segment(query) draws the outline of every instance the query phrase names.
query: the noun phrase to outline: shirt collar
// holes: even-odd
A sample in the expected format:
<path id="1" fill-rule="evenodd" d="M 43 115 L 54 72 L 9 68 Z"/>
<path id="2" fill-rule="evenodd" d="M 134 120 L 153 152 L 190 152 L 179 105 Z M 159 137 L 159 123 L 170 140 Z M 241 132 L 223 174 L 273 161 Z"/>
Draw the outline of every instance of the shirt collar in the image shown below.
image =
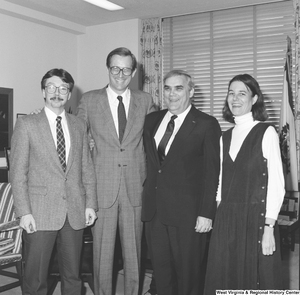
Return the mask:
<path id="1" fill-rule="evenodd" d="M 191 105 L 189 105 L 185 111 L 177 115 L 177 118 L 182 122 L 183 122 L 186 116 L 190 110 L 191 109 Z M 167 114 L 169 120 L 174 114 L 169 111 L 168 110 Z"/>
<path id="2" fill-rule="evenodd" d="M 56 123 L 56 121 L 57 115 L 51 110 L 46 106 L 45 107 L 45 112 L 48 119 L 50 123 Z M 62 120 L 66 120 L 65 110 L 63 110 L 63 112 L 58 116 L 62 117 Z"/>
<path id="3" fill-rule="evenodd" d="M 123 97 L 123 101 L 125 100 L 129 100 L 130 98 L 130 90 L 129 88 L 125 88 L 127 89 L 121 94 L 117 94 L 110 86 L 109 84 L 107 88 L 107 93 L 109 98 L 113 99 L 113 100 L 113 102 L 117 104 L 119 103 L 117 99 L 116 99 L 118 95 L 119 97 L 119 95 Z M 114 99 L 112 98 L 116 98 Z"/>

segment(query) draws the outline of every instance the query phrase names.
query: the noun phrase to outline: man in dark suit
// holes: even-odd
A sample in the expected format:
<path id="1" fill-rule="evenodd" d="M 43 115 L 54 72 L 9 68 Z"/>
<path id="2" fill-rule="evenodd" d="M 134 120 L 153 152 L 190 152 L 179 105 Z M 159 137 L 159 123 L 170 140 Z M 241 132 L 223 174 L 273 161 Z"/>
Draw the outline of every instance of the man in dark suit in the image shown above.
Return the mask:
<path id="1" fill-rule="evenodd" d="M 147 159 L 147 176 L 143 192 L 142 219 L 145 223 L 147 243 L 154 272 L 158 294 L 169 295 L 201 295 L 201 284 L 204 278 L 203 269 L 203 261 L 206 244 L 206 234 L 212 227 L 212 220 L 216 207 L 215 198 L 218 184 L 219 168 L 219 140 L 221 133 L 220 126 L 215 118 L 197 110 L 191 103 L 194 92 L 194 87 L 191 77 L 186 72 L 179 70 L 173 70 L 164 77 L 164 98 L 167 109 L 152 113 L 147 115 L 144 126 L 144 143 Z"/>
<path id="2" fill-rule="evenodd" d="M 95 142 L 92 154 L 97 176 L 97 192 L 99 207 L 98 219 L 93 229 L 94 279 L 95 295 L 112 295 L 112 281 L 114 253 L 117 229 L 119 227 L 120 238 L 124 265 L 124 295 L 138 295 L 141 253 L 142 224 L 141 220 L 142 186 L 146 177 L 145 156 L 142 139 L 143 127 L 146 115 L 155 109 L 151 95 L 142 91 L 129 89 L 129 84 L 136 72 L 137 62 L 135 56 L 126 48 L 120 47 L 110 52 L 107 57 L 106 64 L 109 77 L 109 85 L 101 89 L 90 91 L 84 94 L 78 107 L 78 117 L 82 118 L 87 122 L 91 136 Z"/>
<path id="3" fill-rule="evenodd" d="M 13 133 L 11 144 L 11 180 L 16 214 L 20 219 L 20 225 L 23 229 L 25 269 L 23 283 L 23 294 L 33 294 L 46 295 L 49 264 L 54 244 L 57 243 L 58 262 L 62 282 L 61 286 L 62 294 L 69 295 L 81 294 L 81 280 L 79 276 L 79 270 L 84 228 L 94 223 L 98 206 L 96 195 L 96 179 L 93 165 L 89 149 L 86 123 L 73 115 L 66 113 L 64 109 L 65 104 L 70 98 L 74 83 L 72 76 L 66 71 L 62 69 L 52 69 L 45 74 L 41 82 L 42 93 L 45 101 L 45 107 L 40 113 L 23 117 L 18 119 Z"/>

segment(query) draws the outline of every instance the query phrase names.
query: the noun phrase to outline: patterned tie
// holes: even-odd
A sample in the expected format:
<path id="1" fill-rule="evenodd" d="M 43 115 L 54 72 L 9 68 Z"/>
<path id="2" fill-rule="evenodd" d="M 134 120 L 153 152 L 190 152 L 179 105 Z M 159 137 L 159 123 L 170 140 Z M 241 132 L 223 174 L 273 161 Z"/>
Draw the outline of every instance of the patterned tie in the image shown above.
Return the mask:
<path id="1" fill-rule="evenodd" d="M 62 129 L 61 120 L 62 119 L 59 115 L 56 119 L 57 123 L 56 127 L 57 139 L 57 150 L 59 158 L 60 161 L 64 172 L 65 172 L 66 168 L 66 158 L 65 143 L 64 134 Z"/>
<path id="2" fill-rule="evenodd" d="M 119 100 L 118 111 L 118 116 L 119 134 L 119 140 L 121 144 L 123 138 L 126 126 L 127 121 L 126 116 L 125 109 L 124 105 L 122 101 L 122 96 L 118 96 L 117 99 Z"/>
<path id="3" fill-rule="evenodd" d="M 158 154 L 160 162 L 161 164 L 164 160 L 166 155 L 165 154 L 165 150 L 168 143 L 170 139 L 174 129 L 174 121 L 177 117 L 177 115 L 173 115 L 168 123 L 165 133 L 162 138 L 158 146 Z"/>

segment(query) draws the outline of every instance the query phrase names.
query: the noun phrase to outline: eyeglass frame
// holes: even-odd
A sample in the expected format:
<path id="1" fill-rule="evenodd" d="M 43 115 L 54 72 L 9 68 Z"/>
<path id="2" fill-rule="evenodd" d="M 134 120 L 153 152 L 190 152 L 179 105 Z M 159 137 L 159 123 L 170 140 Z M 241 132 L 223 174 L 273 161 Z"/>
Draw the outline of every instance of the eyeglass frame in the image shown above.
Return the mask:
<path id="1" fill-rule="evenodd" d="M 131 76 L 133 72 L 132 68 L 128 68 L 128 67 L 121 68 L 117 66 L 113 66 L 109 68 L 111 74 L 115 75 L 119 75 L 121 71 L 123 75 L 127 76 Z M 124 73 L 124 69 L 126 70 L 130 70 L 130 74 L 126 74 Z M 114 73 L 113 74 L 112 69 L 118 69 L 118 73 Z"/>
<path id="2" fill-rule="evenodd" d="M 58 89 L 59 94 L 63 95 L 67 95 L 70 91 L 69 87 L 68 86 L 64 86 L 62 85 L 58 86 L 58 87 L 53 84 L 49 84 L 45 86 L 45 89 L 48 94 L 52 94 L 56 93 L 57 89 Z M 55 87 L 55 91 L 53 92 L 49 92 L 48 89 L 49 86 L 54 87 Z M 62 87 L 67 89 L 67 92 L 65 93 L 61 93 L 60 88 Z"/>

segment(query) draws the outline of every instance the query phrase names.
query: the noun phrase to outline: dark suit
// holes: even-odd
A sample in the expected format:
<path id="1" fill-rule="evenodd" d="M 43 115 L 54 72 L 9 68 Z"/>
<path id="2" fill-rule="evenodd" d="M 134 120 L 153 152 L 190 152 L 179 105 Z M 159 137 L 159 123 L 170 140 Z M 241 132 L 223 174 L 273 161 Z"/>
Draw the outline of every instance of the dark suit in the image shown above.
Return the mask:
<path id="1" fill-rule="evenodd" d="M 221 132 L 218 122 L 215 118 L 197 110 L 193 105 L 173 141 L 165 159 L 161 166 L 159 161 L 154 136 L 167 110 L 152 113 L 146 116 L 144 128 L 144 143 L 147 159 L 147 178 L 144 186 L 142 212 L 142 220 L 146 222 L 146 235 L 158 290 L 158 294 L 169 295 L 179 294 L 184 295 L 190 294 L 197 295 L 201 294 L 200 287 L 201 267 L 205 249 L 206 239 L 206 234 L 195 233 L 196 218 L 200 216 L 212 219 L 214 215 L 216 207 L 215 197 L 218 184 L 219 168 L 219 140 Z"/>

